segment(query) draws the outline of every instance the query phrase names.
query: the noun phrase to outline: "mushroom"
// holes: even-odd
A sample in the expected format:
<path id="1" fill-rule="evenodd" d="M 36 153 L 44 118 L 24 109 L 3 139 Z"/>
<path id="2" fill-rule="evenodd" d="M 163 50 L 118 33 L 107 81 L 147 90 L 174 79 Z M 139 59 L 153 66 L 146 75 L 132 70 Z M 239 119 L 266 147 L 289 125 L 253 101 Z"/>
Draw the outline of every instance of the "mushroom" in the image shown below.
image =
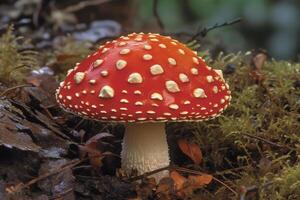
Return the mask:
<path id="1" fill-rule="evenodd" d="M 101 121 L 123 122 L 126 127 L 121 155 L 122 159 L 122 169 L 128 174 L 134 169 L 140 174 L 164 167 L 169 165 L 170 160 L 165 132 L 165 122 L 196 121 L 207 120 L 219 116 L 229 104 L 231 97 L 229 87 L 223 79 L 221 70 L 215 70 L 206 65 L 205 61 L 194 52 L 183 44 L 169 37 L 156 34 L 132 33 L 127 36 L 123 36 L 102 46 L 94 53 L 90 55 L 73 69 L 69 70 L 68 75 L 57 90 L 56 98 L 59 104 L 66 110 L 82 116 Z M 159 179 L 168 173 L 165 171 L 153 176 Z"/>

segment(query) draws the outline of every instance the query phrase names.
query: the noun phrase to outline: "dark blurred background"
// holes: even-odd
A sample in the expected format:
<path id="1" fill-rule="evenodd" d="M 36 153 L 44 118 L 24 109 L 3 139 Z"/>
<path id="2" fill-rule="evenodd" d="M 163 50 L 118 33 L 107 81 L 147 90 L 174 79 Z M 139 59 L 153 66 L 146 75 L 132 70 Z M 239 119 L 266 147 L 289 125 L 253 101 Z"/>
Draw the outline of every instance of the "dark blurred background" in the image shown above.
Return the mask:
<path id="1" fill-rule="evenodd" d="M 34 31 L 44 31 L 42 37 L 40 34 L 38 41 L 42 38 L 50 38 L 59 33 L 65 34 L 68 33 L 82 33 L 92 27 L 94 27 L 94 32 L 101 27 L 107 27 L 106 33 L 101 32 L 102 36 L 113 37 L 116 35 L 136 31 L 169 33 L 167 34 L 180 35 L 180 33 L 188 33 L 192 35 L 200 29 L 212 26 L 217 23 L 229 22 L 240 17 L 242 21 L 236 24 L 219 28 L 212 31 L 200 41 L 203 49 L 218 49 L 227 52 L 247 51 L 253 49 L 263 48 L 267 50 L 271 56 L 278 59 L 299 60 L 300 44 L 300 0 L 223 0 L 157 0 L 157 12 L 164 26 L 164 30 L 159 27 L 157 21 L 153 13 L 153 0 L 70 0 L 66 1 L 54 0 L 0 0 L 0 22 L 2 30 L 8 23 L 13 23 L 22 28 L 18 30 L 22 34 L 27 34 L 32 36 Z M 83 38 L 88 39 L 95 36 L 87 34 Z M 102 37 L 91 39 L 93 42 Z M 101 21 L 103 20 L 114 20 L 112 21 Z"/>

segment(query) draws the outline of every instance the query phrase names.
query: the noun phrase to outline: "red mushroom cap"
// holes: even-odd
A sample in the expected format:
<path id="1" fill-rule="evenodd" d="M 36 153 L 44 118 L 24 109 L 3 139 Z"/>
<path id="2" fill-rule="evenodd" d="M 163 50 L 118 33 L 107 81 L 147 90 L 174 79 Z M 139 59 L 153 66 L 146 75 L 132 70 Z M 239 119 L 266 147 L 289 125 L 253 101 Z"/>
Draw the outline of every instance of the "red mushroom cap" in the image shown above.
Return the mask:
<path id="1" fill-rule="evenodd" d="M 210 67 L 208 67 L 202 58 L 198 57 L 196 53 L 178 41 L 168 37 L 157 34 L 141 34 L 132 33 L 126 37 L 122 37 L 107 43 L 99 48 L 99 50 L 85 59 L 73 69 L 69 70 L 67 77 L 60 85 L 57 92 L 57 100 L 65 109 L 79 115 L 105 121 L 121 121 L 134 122 L 157 121 L 185 121 L 204 120 L 218 116 L 229 104 L 231 98 L 229 88 L 223 79 L 221 70 L 214 70 Z"/>

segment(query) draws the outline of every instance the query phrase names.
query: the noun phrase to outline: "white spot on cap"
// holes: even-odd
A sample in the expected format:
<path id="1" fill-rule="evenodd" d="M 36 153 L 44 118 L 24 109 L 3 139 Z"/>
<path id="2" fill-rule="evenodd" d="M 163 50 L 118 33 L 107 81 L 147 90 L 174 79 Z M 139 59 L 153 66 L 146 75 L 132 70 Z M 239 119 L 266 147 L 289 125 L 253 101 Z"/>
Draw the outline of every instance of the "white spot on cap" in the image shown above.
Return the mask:
<path id="1" fill-rule="evenodd" d="M 135 89 L 134 94 L 138 95 L 142 94 L 140 90 L 136 90 Z"/>
<path id="2" fill-rule="evenodd" d="M 151 60 L 152 59 L 152 55 L 148 54 L 144 54 L 146 55 L 143 55 L 143 59 L 146 60 Z"/>
<path id="3" fill-rule="evenodd" d="M 115 109 L 111 109 L 111 112 L 117 112 L 117 110 Z"/>
<path id="4" fill-rule="evenodd" d="M 182 49 L 178 49 L 178 52 L 183 55 L 185 55 L 185 51 Z"/>
<path id="5" fill-rule="evenodd" d="M 162 67 L 160 66 L 162 65 L 156 64 L 152 66 L 151 65 L 150 70 L 151 74 L 154 75 L 162 74 L 164 71 Z"/>
<path id="6" fill-rule="evenodd" d="M 141 106 L 144 105 L 143 102 L 139 101 L 135 102 L 136 107 L 137 106 Z"/>
<path id="7" fill-rule="evenodd" d="M 100 72 L 101 76 L 105 77 L 108 76 L 108 71 L 104 70 Z"/>
<path id="8" fill-rule="evenodd" d="M 121 42 L 117 45 L 120 46 L 124 46 L 128 43 L 124 42 Z"/>
<path id="9" fill-rule="evenodd" d="M 85 76 L 85 73 L 83 72 L 77 72 L 74 76 L 74 80 L 76 84 L 77 84 L 81 83 Z"/>
<path id="10" fill-rule="evenodd" d="M 92 79 L 90 80 L 89 81 L 90 84 L 95 84 L 96 82 L 96 80 Z"/>
<path id="11" fill-rule="evenodd" d="M 194 97 L 199 98 L 206 98 L 207 97 L 203 89 L 201 88 L 196 88 L 193 92 Z"/>
<path id="12" fill-rule="evenodd" d="M 108 51 L 108 48 L 103 48 L 102 53 L 104 53 Z"/>
<path id="13" fill-rule="evenodd" d="M 73 69 L 69 69 L 67 72 L 67 77 L 73 70 Z"/>
<path id="14" fill-rule="evenodd" d="M 228 90 L 229 88 L 229 86 L 226 82 L 225 85 Z"/>
<path id="15" fill-rule="evenodd" d="M 225 100 L 229 100 L 229 96 L 225 96 L 225 98 L 224 96 Z"/>
<path id="16" fill-rule="evenodd" d="M 158 46 L 161 48 L 166 48 L 166 45 L 164 44 L 159 44 Z"/>
<path id="17" fill-rule="evenodd" d="M 72 97 L 71 96 L 67 96 L 66 97 L 68 100 L 72 100 Z"/>
<path id="18" fill-rule="evenodd" d="M 157 112 L 150 110 L 148 111 L 146 111 L 146 113 L 151 114 L 155 114 Z"/>
<path id="19" fill-rule="evenodd" d="M 188 105 L 192 103 L 191 102 L 187 100 L 183 102 L 184 105 Z"/>
<path id="20" fill-rule="evenodd" d="M 131 83 L 135 84 L 138 83 L 142 83 L 143 82 L 143 78 L 142 77 L 139 73 L 135 72 L 135 73 L 130 74 L 128 78 L 128 82 Z"/>
<path id="21" fill-rule="evenodd" d="M 114 96 L 114 92 L 113 88 L 107 85 L 105 86 L 103 86 L 100 91 L 99 96 L 99 97 L 104 98 L 113 98 Z"/>
<path id="22" fill-rule="evenodd" d="M 151 45 L 144 45 L 144 49 L 147 50 L 148 50 L 152 49 Z"/>
<path id="23" fill-rule="evenodd" d="M 120 110 L 123 111 L 127 111 L 128 109 L 124 107 L 121 107 Z"/>
<path id="24" fill-rule="evenodd" d="M 174 66 L 175 65 L 177 64 L 175 59 L 173 58 L 168 58 L 168 60 L 169 64 Z"/>
<path id="25" fill-rule="evenodd" d="M 188 114 L 188 111 L 184 111 L 180 112 L 181 115 L 185 115 Z"/>
<path id="26" fill-rule="evenodd" d="M 199 64 L 199 62 L 197 58 L 198 57 L 194 57 L 192 58 L 194 63 L 197 64 Z"/>
<path id="27" fill-rule="evenodd" d="M 215 86 L 213 87 L 213 91 L 215 94 L 218 93 L 218 88 L 219 87 Z"/>
<path id="28" fill-rule="evenodd" d="M 171 116 L 173 114 L 166 112 L 162 114 L 166 116 Z"/>
<path id="29" fill-rule="evenodd" d="M 142 41 L 142 37 L 137 37 L 133 40 L 138 41 Z"/>
<path id="30" fill-rule="evenodd" d="M 223 100 L 222 98 L 220 101 L 221 104 L 224 104 L 225 102 L 224 98 Z"/>
<path id="31" fill-rule="evenodd" d="M 130 40 L 130 38 L 125 36 L 126 37 L 123 36 L 121 37 L 119 37 L 125 40 Z"/>
<path id="32" fill-rule="evenodd" d="M 163 100 L 163 98 L 161 94 L 157 93 L 152 93 L 151 95 L 151 99 L 156 100 Z"/>
<path id="33" fill-rule="evenodd" d="M 123 49 L 120 51 L 121 56 L 122 55 L 125 55 L 129 53 L 130 51 L 130 49 L 125 49 L 127 48 Z"/>
<path id="34" fill-rule="evenodd" d="M 142 117 L 136 119 L 139 121 L 144 121 L 148 118 Z"/>
<path id="35" fill-rule="evenodd" d="M 214 81 L 213 77 L 210 75 L 209 74 L 206 78 L 208 82 L 209 83 L 210 83 Z"/>
<path id="36" fill-rule="evenodd" d="M 171 104 L 170 103 L 169 108 L 176 110 L 180 107 L 176 104 Z"/>
<path id="37" fill-rule="evenodd" d="M 141 111 L 137 111 L 134 113 L 138 114 L 142 114 L 144 112 Z"/>
<path id="38" fill-rule="evenodd" d="M 184 83 L 187 82 L 189 82 L 189 79 L 187 75 L 183 73 L 180 73 L 179 76 L 180 81 Z"/>
<path id="39" fill-rule="evenodd" d="M 121 70 L 126 67 L 127 63 L 125 60 L 118 60 L 116 63 L 116 68 L 119 70 Z"/>
<path id="40" fill-rule="evenodd" d="M 177 43 L 173 41 L 172 40 L 171 44 L 176 45 L 177 45 Z"/>
<path id="41" fill-rule="evenodd" d="M 193 75 L 198 75 L 198 69 L 196 68 L 191 68 L 191 70 L 190 70 Z"/>
<path id="42" fill-rule="evenodd" d="M 120 103 L 128 103 L 130 102 L 126 99 L 122 99 L 121 98 Z"/>
<path id="43" fill-rule="evenodd" d="M 93 68 L 96 68 L 100 66 L 103 62 L 103 60 L 101 59 L 97 59 L 93 64 Z"/>
<path id="44" fill-rule="evenodd" d="M 121 93 L 126 94 L 128 93 L 127 90 L 122 90 Z"/>
<path id="45" fill-rule="evenodd" d="M 158 42 L 160 40 L 156 39 L 150 39 L 150 41 Z"/>
<path id="46" fill-rule="evenodd" d="M 180 91 L 180 90 L 177 83 L 175 81 L 171 80 L 167 81 L 166 80 L 165 85 L 166 87 L 169 92 L 175 93 Z"/>

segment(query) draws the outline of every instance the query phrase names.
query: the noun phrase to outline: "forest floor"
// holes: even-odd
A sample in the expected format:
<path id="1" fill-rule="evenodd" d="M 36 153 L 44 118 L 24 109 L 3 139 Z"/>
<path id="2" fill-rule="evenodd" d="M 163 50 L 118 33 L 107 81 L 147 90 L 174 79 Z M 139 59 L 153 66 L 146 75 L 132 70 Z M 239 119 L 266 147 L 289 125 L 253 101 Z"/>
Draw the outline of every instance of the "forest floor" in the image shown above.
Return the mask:
<path id="1" fill-rule="evenodd" d="M 124 128 L 123 124 L 103 123 L 82 118 L 63 111 L 55 101 L 55 91 L 68 70 L 107 40 L 118 37 L 124 32 L 116 21 L 96 21 L 83 28 L 48 33 L 49 30 L 34 29 L 24 21 L 14 21 L 15 26 L 3 26 L 0 30 L 0 182 L 0 199 L 68 200 L 75 199 L 83 200 L 114 199 L 230 199 L 234 200 L 275 199 L 300 199 L 300 167 L 299 163 L 300 141 L 300 63 L 274 60 L 263 50 L 232 54 L 225 54 L 217 50 L 213 53 L 201 50 L 197 39 L 187 44 L 206 60 L 209 65 L 222 70 L 232 92 L 231 104 L 221 117 L 205 122 L 185 123 L 168 123 L 166 127 L 172 165 L 167 167 L 171 174 L 158 183 L 147 175 L 126 177 L 120 169 L 120 154 Z M 184 40 L 175 34 L 176 39 Z"/>

